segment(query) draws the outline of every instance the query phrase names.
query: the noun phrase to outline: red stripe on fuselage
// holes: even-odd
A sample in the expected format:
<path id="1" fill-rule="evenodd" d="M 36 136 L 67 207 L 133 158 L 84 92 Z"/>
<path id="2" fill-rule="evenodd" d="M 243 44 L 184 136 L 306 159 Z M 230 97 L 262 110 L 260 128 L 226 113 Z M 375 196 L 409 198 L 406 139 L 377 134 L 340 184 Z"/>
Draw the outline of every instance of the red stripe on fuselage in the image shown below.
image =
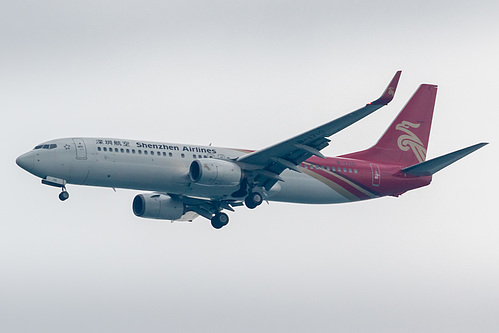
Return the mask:
<path id="1" fill-rule="evenodd" d="M 329 186 L 334 190 L 342 195 L 350 201 L 364 200 L 380 196 L 380 194 L 375 190 L 366 186 L 361 182 L 362 178 L 370 179 L 370 175 L 363 176 L 367 171 L 351 161 L 342 161 L 331 158 L 321 160 L 310 159 L 303 163 L 305 167 L 305 173 Z"/>
<path id="2" fill-rule="evenodd" d="M 400 171 L 401 167 L 397 165 L 375 164 L 379 169 L 379 174 L 375 183 L 373 180 L 373 170 L 370 161 L 366 161 L 342 158 L 329 158 L 323 159 L 316 157 L 311 157 L 302 164 L 306 167 L 306 173 L 321 181 L 335 190 L 339 189 L 347 194 L 340 193 L 351 201 L 368 199 L 382 196 L 393 195 L 397 196 L 409 190 L 428 185 L 431 181 L 431 176 L 425 177 L 418 177 L 406 176 Z"/>

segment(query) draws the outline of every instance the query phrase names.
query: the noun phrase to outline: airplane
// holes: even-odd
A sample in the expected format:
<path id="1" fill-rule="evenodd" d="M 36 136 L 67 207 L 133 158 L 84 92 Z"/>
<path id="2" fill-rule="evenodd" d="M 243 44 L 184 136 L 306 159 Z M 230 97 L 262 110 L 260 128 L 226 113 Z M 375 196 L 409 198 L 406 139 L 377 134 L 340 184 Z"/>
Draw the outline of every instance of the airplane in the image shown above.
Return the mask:
<path id="1" fill-rule="evenodd" d="M 343 203 L 389 196 L 397 197 L 410 190 L 429 185 L 433 174 L 489 143 L 482 142 L 426 161 L 426 156 L 437 90 L 437 86 L 432 84 L 421 85 L 375 145 L 368 149 L 335 157 L 326 157 L 321 152 L 331 141 L 329 137 L 353 124 L 391 102 L 394 96 L 401 74 L 398 70 L 380 97 L 357 110 L 284 141 L 256 151 L 196 145 L 109 138 L 64 138 L 44 142 L 16 159 L 16 163 L 23 169 L 40 178 L 43 184 L 60 188 L 59 200 L 64 201 L 70 197 L 65 185 L 70 184 L 147 191 L 133 197 L 132 210 L 137 217 L 176 221 L 191 221 L 200 215 L 210 221 L 213 227 L 218 230 L 228 224 L 229 218 L 225 212 L 241 206 L 253 209 L 266 201 L 313 204 Z"/>

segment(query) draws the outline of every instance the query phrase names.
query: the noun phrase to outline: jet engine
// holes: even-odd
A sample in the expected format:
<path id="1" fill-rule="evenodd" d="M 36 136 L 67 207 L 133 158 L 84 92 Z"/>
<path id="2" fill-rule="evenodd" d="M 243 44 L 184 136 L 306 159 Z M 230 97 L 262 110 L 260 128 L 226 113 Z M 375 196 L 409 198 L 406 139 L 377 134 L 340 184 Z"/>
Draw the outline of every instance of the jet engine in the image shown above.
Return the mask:
<path id="1" fill-rule="evenodd" d="M 207 185 L 235 186 L 239 185 L 243 174 L 241 168 L 234 162 L 223 160 L 206 158 L 208 159 L 194 160 L 191 164 L 189 170 L 189 176 L 192 181 L 199 184 Z"/>
<path id="2" fill-rule="evenodd" d="M 182 201 L 178 199 L 170 197 L 169 195 L 163 194 L 152 193 L 150 194 L 140 194 L 136 196 L 133 201 L 132 208 L 135 215 L 139 217 L 146 218 L 170 220 L 177 220 L 181 218 L 184 213 L 184 205 Z"/>

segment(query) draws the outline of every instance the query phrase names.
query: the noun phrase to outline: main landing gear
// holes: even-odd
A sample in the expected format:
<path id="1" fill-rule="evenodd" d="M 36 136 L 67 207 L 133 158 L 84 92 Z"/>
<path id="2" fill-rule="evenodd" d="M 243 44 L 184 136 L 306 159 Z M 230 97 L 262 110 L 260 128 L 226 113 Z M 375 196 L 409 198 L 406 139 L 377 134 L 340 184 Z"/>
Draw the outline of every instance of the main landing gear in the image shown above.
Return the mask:
<path id="1" fill-rule="evenodd" d="M 263 196 L 258 192 L 252 192 L 248 194 L 248 195 L 245 199 L 245 204 L 249 209 L 253 209 L 260 205 L 263 201 Z"/>
<path id="2" fill-rule="evenodd" d="M 216 205 L 215 210 L 219 210 L 211 218 L 211 223 L 212 227 L 216 229 L 220 229 L 225 226 L 229 223 L 229 219 L 228 215 L 222 212 L 220 207 Z M 246 206 L 251 209 L 253 209 L 260 205 L 263 201 L 263 195 L 259 192 L 250 192 L 246 197 L 244 201 Z"/>
<path id="3" fill-rule="evenodd" d="M 228 224 L 229 220 L 229 219 L 228 215 L 222 212 L 217 212 L 211 219 L 211 224 L 215 229 L 219 229 L 223 227 Z"/>

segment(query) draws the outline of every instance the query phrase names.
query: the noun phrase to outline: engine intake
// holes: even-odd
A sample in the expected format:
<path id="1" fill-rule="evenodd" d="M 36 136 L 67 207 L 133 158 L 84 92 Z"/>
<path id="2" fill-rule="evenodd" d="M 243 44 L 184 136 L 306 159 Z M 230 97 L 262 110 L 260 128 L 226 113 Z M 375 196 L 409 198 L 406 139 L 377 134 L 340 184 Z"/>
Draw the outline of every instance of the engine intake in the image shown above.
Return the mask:
<path id="1" fill-rule="evenodd" d="M 192 181 L 199 184 L 206 185 L 236 186 L 240 183 L 242 176 L 242 169 L 235 163 L 230 161 L 206 158 L 208 159 L 194 160 L 191 164 L 189 170 L 189 176 Z"/>
<path id="2" fill-rule="evenodd" d="M 139 217 L 146 218 L 170 220 L 177 220 L 181 218 L 184 213 L 184 205 L 182 201 L 164 194 L 138 194 L 133 201 L 132 208 L 135 215 Z"/>

